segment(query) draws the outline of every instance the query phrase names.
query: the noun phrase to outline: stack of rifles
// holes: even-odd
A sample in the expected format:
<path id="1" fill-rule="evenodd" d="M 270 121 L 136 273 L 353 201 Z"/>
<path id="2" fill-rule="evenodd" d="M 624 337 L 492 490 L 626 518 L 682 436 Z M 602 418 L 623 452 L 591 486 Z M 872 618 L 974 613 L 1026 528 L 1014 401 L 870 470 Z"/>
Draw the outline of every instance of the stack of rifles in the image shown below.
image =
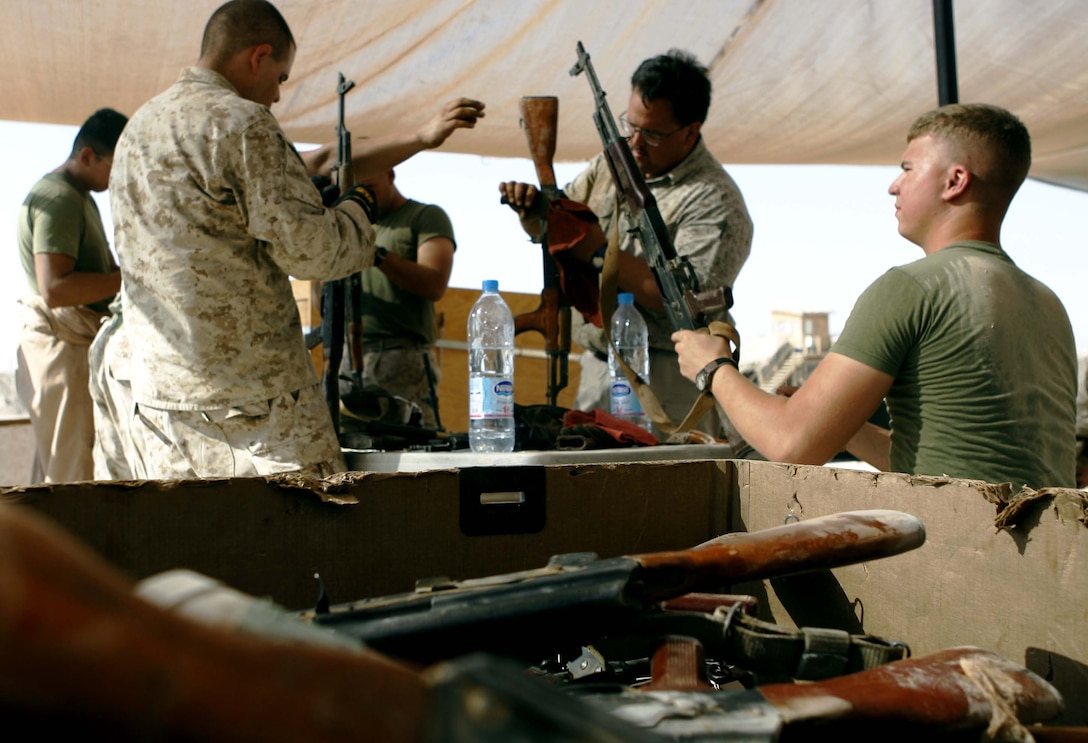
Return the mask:
<path id="1" fill-rule="evenodd" d="M 965 645 L 913 658 L 906 642 L 827 627 L 787 627 L 758 619 L 756 598 L 728 592 L 735 586 L 804 573 L 797 581 L 847 565 L 891 558 L 922 545 L 926 533 L 919 519 L 895 510 L 859 510 L 800 520 L 756 532 L 727 534 L 688 549 L 604 558 L 588 553 L 554 555 L 543 568 L 460 581 L 421 580 L 412 592 L 337 604 L 322 589 L 314 609 L 292 611 L 185 570 L 157 574 L 134 584 L 98 556 L 20 506 L 0 509 L 0 586 L 0 717 L 11 730 L 32 730 L 43 739 L 296 743 L 300 741 L 371 740 L 392 743 L 616 743 L 827 740 L 934 741 L 1086 741 L 1085 728 L 1059 727 L 1063 699 L 1047 680 L 993 651 Z"/>
<path id="2" fill-rule="evenodd" d="M 798 521 L 758 532 L 729 534 L 687 550 L 602 559 L 591 553 L 557 555 L 542 569 L 464 581 L 422 580 L 413 593 L 331 605 L 324 601 L 299 617 L 389 656 L 423 667 L 432 686 L 437 739 L 452 741 L 595 742 L 855 740 L 1023 741 L 1088 740 L 1088 730 L 1036 725 L 1062 713 L 1061 694 L 1038 675 L 995 652 L 968 645 L 912 659 L 908 643 L 828 628 L 791 628 L 759 620 L 755 596 L 718 592 L 734 584 L 812 572 L 894 556 L 922 545 L 925 526 L 912 515 L 890 510 L 864 510 Z"/>

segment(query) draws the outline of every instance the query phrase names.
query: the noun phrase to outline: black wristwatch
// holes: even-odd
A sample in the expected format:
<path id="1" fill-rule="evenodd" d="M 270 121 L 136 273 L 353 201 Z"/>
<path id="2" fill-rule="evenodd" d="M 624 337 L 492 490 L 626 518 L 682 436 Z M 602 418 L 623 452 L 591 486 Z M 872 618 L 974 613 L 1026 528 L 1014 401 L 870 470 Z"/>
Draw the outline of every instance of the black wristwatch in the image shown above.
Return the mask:
<path id="1" fill-rule="evenodd" d="M 735 368 L 739 368 L 737 362 L 731 357 L 719 357 L 710 362 L 702 369 L 697 374 L 695 378 L 695 384 L 699 392 L 704 392 L 710 389 L 713 376 L 719 368 L 725 365 L 730 365 Z"/>
<path id="2" fill-rule="evenodd" d="M 388 252 L 387 248 L 380 246 L 376 248 L 373 261 L 373 267 L 379 267 L 385 258 L 387 256 Z"/>

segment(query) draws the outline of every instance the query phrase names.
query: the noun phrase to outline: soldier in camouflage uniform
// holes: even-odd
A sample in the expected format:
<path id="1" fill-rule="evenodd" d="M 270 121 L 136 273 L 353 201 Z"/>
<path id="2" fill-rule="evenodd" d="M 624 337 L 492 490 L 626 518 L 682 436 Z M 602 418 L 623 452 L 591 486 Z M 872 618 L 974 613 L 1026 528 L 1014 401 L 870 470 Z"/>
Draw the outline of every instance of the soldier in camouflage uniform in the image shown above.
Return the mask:
<path id="1" fill-rule="evenodd" d="M 132 435 L 139 437 L 148 477 L 156 479 L 264 475 L 289 471 L 324 477 L 346 467 L 305 342 L 289 279 L 327 280 L 345 277 L 372 264 L 374 252 L 373 195 L 361 185 L 351 186 L 335 205 L 326 209 L 303 161 L 270 112 L 291 69 L 297 46 L 281 14 L 265 0 L 230 0 L 214 12 L 206 27 L 197 65 L 184 69 L 174 86 L 145 104 L 135 115 L 114 156 L 112 210 L 122 271 L 124 328 L 131 348 L 131 387 L 136 409 Z M 475 122 L 456 118 L 447 128 L 391 137 L 378 166 L 439 144 L 455 129 Z"/>
<path id="2" fill-rule="evenodd" d="M 705 146 L 699 131 L 709 109 L 711 87 L 704 68 L 689 54 L 673 49 L 667 54 L 647 59 L 634 72 L 627 110 L 618 117 L 619 132 L 624 135 L 654 197 L 678 254 L 687 257 L 703 290 L 733 284 L 750 251 L 753 227 L 739 188 Z M 669 323 L 654 277 L 643 257 L 643 247 L 624 217 L 619 227 L 621 250 L 617 292 L 631 292 L 648 326 L 651 355 L 650 386 L 671 420 L 678 424 L 690 410 L 699 394 L 693 384 L 680 374 Z M 580 410 L 609 409 L 608 343 L 603 330 L 587 322 L 575 312 L 573 338 L 584 348 L 579 385 L 574 405 Z M 605 235 L 611 235 L 616 207 L 615 188 L 603 154 L 598 156 L 563 191 L 568 198 L 588 205 L 597 216 Z M 531 184 L 502 183 L 499 190 L 522 218 L 527 231 L 533 235 L 532 202 L 538 192 Z M 724 433 L 720 410 L 709 411 L 696 427 L 717 437 Z M 709 319 L 730 319 L 727 313 Z M 666 434 L 655 426 L 659 438 Z"/>

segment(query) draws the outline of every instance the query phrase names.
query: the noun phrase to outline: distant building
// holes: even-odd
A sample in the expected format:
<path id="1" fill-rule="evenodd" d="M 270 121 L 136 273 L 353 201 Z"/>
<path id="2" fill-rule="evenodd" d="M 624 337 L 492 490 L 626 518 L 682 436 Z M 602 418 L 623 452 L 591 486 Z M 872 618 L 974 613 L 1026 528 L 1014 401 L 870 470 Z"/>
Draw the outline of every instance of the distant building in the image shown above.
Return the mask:
<path id="1" fill-rule="evenodd" d="M 784 385 L 799 387 L 832 346 L 827 312 L 798 312 L 775 311 L 772 315 L 772 334 L 778 350 L 754 369 L 754 380 L 764 391 L 773 392 Z"/>

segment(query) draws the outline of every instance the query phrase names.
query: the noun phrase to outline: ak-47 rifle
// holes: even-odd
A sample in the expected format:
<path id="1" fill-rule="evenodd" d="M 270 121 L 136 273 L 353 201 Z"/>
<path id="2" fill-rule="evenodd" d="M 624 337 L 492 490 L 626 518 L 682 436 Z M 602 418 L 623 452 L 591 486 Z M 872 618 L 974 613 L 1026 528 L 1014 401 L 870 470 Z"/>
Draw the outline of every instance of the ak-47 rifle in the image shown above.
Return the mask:
<path id="1" fill-rule="evenodd" d="M 554 556 L 546 568 L 455 583 L 447 579 L 421 582 L 415 592 L 342 604 L 302 614 L 303 618 L 350 636 L 385 654 L 427 663 L 475 651 L 512 655 L 530 663 L 563 650 L 590 645 L 603 635 L 620 635 L 646 620 L 660 602 L 703 590 L 714 590 L 731 583 L 836 567 L 897 554 L 920 546 L 926 537 L 923 523 L 913 516 L 896 511 L 870 510 L 829 515 L 750 533 L 728 534 L 692 549 L 601 559 L 591 552 Z"/>
<path id="2" fill-rule="evenodd" d="M 539 331 L 544 338 L 548 364 L 548 403 L 557 406 L 558 394 L 568 384 L 568 365 L 571 342 L 571 304 L 562 291 L 558 269 L 554 258 L 548 248 L 546 218 L 542 232 L 534 241 L 539 241 L 543 249 L 543 286 L 540 303 L 534 312 L 520 314 L 515 317 L 515 335 L 532 330 Z M 557 134 L 558 98 L 546 96 L 526 96 L 520 100 L 521 118 L 540 185 L 541 200 L 540 205 L 541 214 L 546 216 L 548 204 L 563 194 L 557 186 L 553 165 Z"/>
<path id="3" fill-rule="evenodd" d="M 586 743 L 648 743 L 662 741 L 775 743 L 788 740 L 893 741 L 1032 741 L 1083 740 L 1084 729 L 1050 729 L 1026 725 L 1056 718 L 1064 705 L 1058 690 L 1036 674 L 994 652 L 974 647 L 957 647 L 922 657 L 900 660 L 836 678 L 805 684 L 781 683 L 740 690 L 637 688 L 598 688 L 575 693 L 531 675 L 508 660 L 475 653 L 428 668 L 425 673 L 433 688 L 432 713 L 444 722 L 444 739 L 452 743 L 506 741 L 543 742 L 577 740 Z M 502 710 L 502 715 L 488 715 L 472 714 L 473 709 Z"/>
<path id="4" fill-rule="evenodd" d="M 361 340 L 361 276 L 357 272 L 348 279 L 338 279 L 325 282 L 322 291 L 323 390 L 336 433 L 340 433 L 340 402 L 339 379 L 345 341 L 345 306 L 350 298 L 351 319 L 348 326 L 351 367 L 357 386 L 361 386 L 362 355 Z M 345 193 L 354 183 L 351 149 L 351 136 L 345 124 L 345 112 L 344 97 L 355 85 L 353 81 L 346 80 L 341 72 L 339 78 L 337 90 L 339 101 L 337 132 L 338 144 L 338 162 L 334 169 L 340 193 Z M 350 297 L 346 295 L 350 286 Z"/>
<path id="5" fill-rule="evenodd" d="M 628 214 L 645 252 L 645 259 L 654 275 L 665 309 L 674 330 L 695 330 L 707 327 L 706 314 L 727 310 L 734 304 L 730 287 L 712 287 L 701 292 L 699 282 L 687 257 L 678 255 L 657 206 L 655 197 L 649 189 L 625 138 L 620 134 L 588 54 L 579 40 L 577 44 L 578 60 L 569 72 L 573 77 L 585 71 L 595 100 L 594 120 L 604 148 L 604 155 L 616 187 L 621 206 Z"/>
<path id="6" fill-rule="evenodd" d="M 347 329 L 351 371 L 356 388 L 360 388 L 362 384 L 363 356 L 362 345 L 362 291 L 361 272 L 356 272 L 349 277 L 349 293 L 348 300 L 350 313 Z M 352 159 L 351 136 L 345 124 L 345 108 L 344 97 L 355 85 L 354 81 L 346 80 L 342 73 L 338 73 L 339 114 L 337 131 L 338 143 L 337 183 L 342 194 L 355 184 Z"/>

